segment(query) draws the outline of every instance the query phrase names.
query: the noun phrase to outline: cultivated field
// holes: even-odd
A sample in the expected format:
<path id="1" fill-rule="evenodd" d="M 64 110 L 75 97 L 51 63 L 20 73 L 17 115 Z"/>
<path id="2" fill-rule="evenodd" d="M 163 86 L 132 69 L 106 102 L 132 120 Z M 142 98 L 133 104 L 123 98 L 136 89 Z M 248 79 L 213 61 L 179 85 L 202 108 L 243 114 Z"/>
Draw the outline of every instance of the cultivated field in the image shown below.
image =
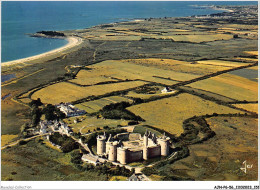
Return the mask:
<path id="1" fill-rule="evenodd" d="M 92 130 L 97 130 L 97 128 L 103 129 L 104 126 L 108 126 L 111 128 L 117 127 L 117 125 L 121 125 L 123 126 L 127 125 L 127 121 L 121 120 L 102 119 L 101 118 L 97 119 L 96 117 L 84 116 L 81 116 L 77 117 L 72 117 L 64 119 L 65 122 L 68 123 L 69 126 L 72 127 L 73 132 L 78 132 L 87 133 L 89 129 L 92 133 L 94 131 Z M 76 119 L 79 121 L 76 123 L 74 123 L 75 118 Z"/>
<path id="2" fill-rule="evenodd" d="M 34 99 L 41 98 L 42 103 L 46 103 L 57 104 L 61 102 L 69 102 L 74 101 L 90 96 L 94 95 L 95 96 L 101 95 L 112 92 L 117 91 L 125 90 L 131 88 L 137 87 L 146 84 L 146 82 L 140 81 L 132 81 L 128 82 L 125 82 L 109 84 L 99 85 L 94 86 L 82 87 L 70 83 L 64 82 L 59 83 L 52 85 L 51 85 L 36 92 L 32 95 L 32 99 Z"/>
<path id="3" fill-rule="evenodd" d="M 95 66 L 92 67 L 98 67 L 102 66 L 103 68 L 105 65 L 105 68 L 110 70 L 110 72 L 114 72 L 111 77 L 113 77 L 121 79 L 127 79 L 132 80 L 139 79 L 154 82 L 163 83 L 161 82 L 173 84 L 175 82 L 173 81 L 160 79 L 152 76 L 160 76 L 166 78 L 170 78 L 174 80 L 182 81 L 184 80 L 188 80 L 198 77 L 195 75 L 177 72 L 169 70 L 159 69 L 160 68 L 149 67 L 133 63 L 131 63 L 131 60 L 124 61 L 110 60 L 108 61 L 104 61 L 95 65 Z"/>
<path id="4" fill-rule="evenodd" d="M 82 85 L 93 85 L 102 82 L 113 81 L 117 81 L 113 79 L 112 79 L 107 76 L 105 76 L 109 74 L 109 71 L 103 72 L 106 70 L 102 69 L 95 69 L 91 70 L 81 70 L 77 75 L 76 79 L 70 80 L 72 82 Z"/>
<path id="5" fill-rule="evenodd" d="M 212 78 L 200 81 L 187 85 L 189 86 L 212 92 L 241 101 L 245 100 L 252 101 L 256 101 L 258 98 L 258 83 L 245 78 L 240 77 L 235 75 L 227 74 L 223 74 Z"/>
<path id="6" fill-rule="evenodd" d="M 86 111 L 88 113 L 92 113 L 97 112 L 105 106 L 111 104 L 111 103 L 126 102 L 133 102 L 130 99 L 119 96 L 109 96 L 111 97 L 102 98 L 97 100 L 85 102 L 84 103 L 76 104 L 75 106 L 81 109 Z"/>
<path id="7" fill-rule="evenodd" d="M 220 71 L 227 69 L 229 69 L 225 66 L 219 65 L 211 65 L 198 62 L 192 62 L 180 61 L 172 59 L 162 59 L 151 58 L 147 59 L 136 59 L 124 60 L 128 62 L 146 66 L 159 68 L 162 69 L 172 70 L 176 72 L 187 73 L 198 75 L 203 75 L 210 74 L 215 72 Z"/>
<path id="8" fill-rule="evenodd" d="M 228 113 L 236 113 L 239 111 L 224 106 L 218 105 L 210 101 L 206 101 L 196 96 L 184 93 L 186 94 L 180 94 L 180 95 L 155 101 L 147 103 L 137 105 L 127 108 L 127 109 L 140 116 L 147 121 L 144 123 L 163 130 L 175 135 L 178 136 L 183 132 L 182 124 L 184 120 L 194 116 L 217 113 L 219 114 Z"/>
<path id="9" fill-rule="evenodd" d="M 258 104 L 234 104 L 234 106 L 238 108 L 242 108 L 248 111 L 254 112 L 258 113 Z"/>
<path id="10" fill-rule="evenodd" d="M 202 61 L 198 61 L 199 64 L 203 64 L 210 65 L 218 66 L 233 67 L 237 67 L 241 66 L 248 65 L 247 63 L 235 62 L 230 61 L 216 60 L 206 60 Z"/>

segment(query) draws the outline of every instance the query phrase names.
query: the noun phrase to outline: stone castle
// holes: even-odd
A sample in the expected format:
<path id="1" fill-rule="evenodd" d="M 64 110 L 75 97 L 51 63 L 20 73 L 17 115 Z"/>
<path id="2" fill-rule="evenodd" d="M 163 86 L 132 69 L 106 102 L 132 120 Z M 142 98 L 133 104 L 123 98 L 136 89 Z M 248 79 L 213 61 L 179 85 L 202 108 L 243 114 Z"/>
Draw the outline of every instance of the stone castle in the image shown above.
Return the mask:
<path id="1" fill-rule="evenodd" d="M 169 142 L 170 138 L 164 135 L 159 138 L 154 134 L 150 132 L 146 131 L 142 138 L 140 134 L 132 133 L 128 134 L 128 141 L 114 141 L 111 136 L 111 134 L 107 140 L 106 134 L 100 135 L 97 138 L 97 154 L 100 156 L 107 156 L 108 160 L 114 162 L 119 161 L 121 164 L 125 164 L 137 161 L 146 160 L 156 157 L 161 156 L 169 156 Z"/>

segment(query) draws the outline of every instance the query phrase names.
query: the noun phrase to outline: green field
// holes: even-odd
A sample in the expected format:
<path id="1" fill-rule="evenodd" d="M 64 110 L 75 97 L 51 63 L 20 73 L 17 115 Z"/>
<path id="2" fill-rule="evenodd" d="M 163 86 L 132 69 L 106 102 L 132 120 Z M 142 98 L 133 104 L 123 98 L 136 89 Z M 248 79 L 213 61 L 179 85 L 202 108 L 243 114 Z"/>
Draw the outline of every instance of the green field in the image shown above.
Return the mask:
<path id="1" fill-rule="evenodd" d="M 103 98 L 96 100 L 82 103 L 74 105 L 77 107 L 81 109 L 86 111 L 88 113 L 92 113 L 97 112 L 105 106 L 113 103 L 126 102 L 133 102 L 130 99 L 119 96 L 112 96 L 104 98 Z"/>

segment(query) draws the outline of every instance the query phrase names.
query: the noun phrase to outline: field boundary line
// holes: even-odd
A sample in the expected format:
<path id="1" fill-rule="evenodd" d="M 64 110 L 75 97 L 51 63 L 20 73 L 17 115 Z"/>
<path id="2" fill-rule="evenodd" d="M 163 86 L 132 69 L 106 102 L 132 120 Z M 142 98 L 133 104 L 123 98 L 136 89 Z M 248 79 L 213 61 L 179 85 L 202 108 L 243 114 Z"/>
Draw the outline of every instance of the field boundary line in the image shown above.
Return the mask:
<path id="1" fill-rule="evenodd" d="M 21 77 L 6 83 L 1 85 L 1 87 L 7 86 L 7 85 L 15 83 L 22 79 L 26 78 L 35 74 L 37 74 L 37 73 L 42 71 L 46 69 L 44 68 L 43 68 L 39 70 L 27 75 L 25 75 Z"/>

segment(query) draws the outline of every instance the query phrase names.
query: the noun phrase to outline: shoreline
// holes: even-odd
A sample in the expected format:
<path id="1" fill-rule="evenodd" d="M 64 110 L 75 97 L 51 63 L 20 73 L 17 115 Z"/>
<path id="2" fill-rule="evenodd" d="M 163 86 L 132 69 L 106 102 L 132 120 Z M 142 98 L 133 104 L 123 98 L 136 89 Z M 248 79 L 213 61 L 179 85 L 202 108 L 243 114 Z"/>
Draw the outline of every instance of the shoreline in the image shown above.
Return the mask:
<path id="1" fill-rule="evenodd" d="M 11 61 L 3 62 L 1 62 L 1 67 L 5 67 L 12 66 L 18 64 L 23 64 L 26 62 L 33 61 L 37 59 L 44 58 L 42 57 L 54 55 L 57 53 L 61 53 L 61 52 L 76 46 L 80 45 L 83 41 L 81 38 L 75 37 L 68 37 L 64 39 L 68 41 L 68 43 L 67 44 L 59 48 L 54 49 L 47 52 L 24 58 L 19 59 Z M 213 10 L 219 10 L 223 11 L 234 12 L 233 10 L 222 8 L 217 8 L 213 6 L 205 6 L 206 7 Z M 131 19 L 128 21 L 121 21 L 124 22 L 139 22 L 144 20 L 147 18 L 142 18 L 138 19 Z M 101 25 L 91 26 L 93 27 L 105 25 L 107 24 L 99 24 Z M 114 24 L 118 22 L 112 22 L 114 23 L 108 23 L 110 24 Z M 205 7 L 204 6 L 200 6 L 203 7 Z M 120 21 L 119 23 L 121 23 Z"/>
<path id="2" fill-rule="evenodd" d="M 18 64 L 24 64 L 26 62 L 34 61 L 34 60 L 42 58 L 48 56 L 54 55 L 58 53 L 60 53 L 64 51 L 79 45 L 84 41 L 80 38 L 76 37 L 68 37 L 64 39 L 68 41 L 68 43 L 67 44 L 59 48 L 54 49 L 50 51 L 36 55 L 28 57 L 15 60 L 1 63 L 1 67 L 5 67 L 12 66 Z"/>

